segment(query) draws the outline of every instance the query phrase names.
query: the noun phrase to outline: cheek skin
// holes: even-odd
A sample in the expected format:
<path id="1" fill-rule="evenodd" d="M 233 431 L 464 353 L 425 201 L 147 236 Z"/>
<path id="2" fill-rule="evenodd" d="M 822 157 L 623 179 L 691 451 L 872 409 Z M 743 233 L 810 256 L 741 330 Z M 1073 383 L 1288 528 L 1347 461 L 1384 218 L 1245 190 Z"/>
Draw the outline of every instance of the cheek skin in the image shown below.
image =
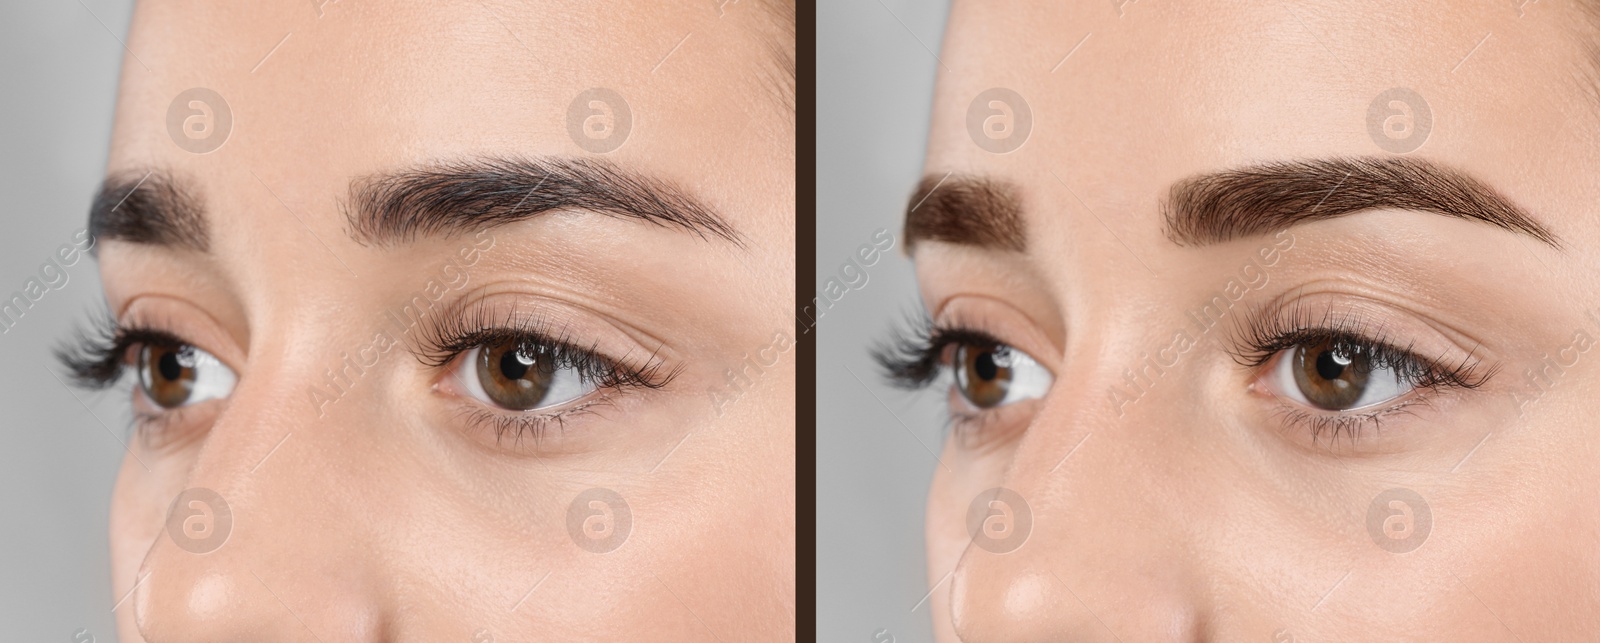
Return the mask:
<path id="1" fill-rule="evenodd" d="M 965 496 L 975 496 L 981 489 L 971 483 L 969 478 L 947 472 L 942 468 L 937 468 L 932 482 L 927 506 L 926 535 L 928 583 L 934 590 L 928 602 L 937 640 L 949 642 L 958 640 L 952 625 L 952 586 L 956 581 L 954 573 L 971 538 L 966 532 L 965 521 L 966 505 L 958 500 Z M 940 457 L 955 467 L 962 454 L 948 439 Z M 972 493 L 965 492 L 971 486 Z"/>
<path id="2" fill-rule="evenodd" d="M 164 508 L 151 501 L 157 495 L 144 492 L 153 480 L 153 474 L 145 471 L 139 461 L 129 455 L 124 458 L 113 493 L 110 514 L 110 534 L 113 601 L 121 601 L 116 607 L 115 617 L 120 639 L 131 642 L 142 641 L 136 627 L 136 614 L 143 606 L 137 595 L 130 594 L 139 580 L 140 569 L 146 553 L 161 533 Z"/>

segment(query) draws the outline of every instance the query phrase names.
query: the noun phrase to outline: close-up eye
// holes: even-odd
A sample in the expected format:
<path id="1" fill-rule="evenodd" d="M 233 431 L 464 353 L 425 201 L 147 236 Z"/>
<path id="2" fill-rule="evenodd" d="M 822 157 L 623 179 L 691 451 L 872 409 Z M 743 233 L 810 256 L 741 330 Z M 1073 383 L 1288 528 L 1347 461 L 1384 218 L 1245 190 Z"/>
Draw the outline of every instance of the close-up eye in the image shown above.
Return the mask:
<path id="1" fill-rule="evenodd" d="M 1335 435 L 1347 429 L 1376 424 L 1377 416 L 1409 405 L 1443 389 L 1471 390 L 1481 386 L 1496 369 L 1482 367 L 1482 360 L 1468 350 L 1459 357 L 1417 352 L 1416 342 L 1392 343 L 1394 333 L 1382 331 L 1384 324 L 1376 318 L 1353 317 L 1331 312 L 1317 313 L 1298 303 L 1271 313 L 1259 314 L 1245 323 L 1236 358 L 1242 365 L 1256 370 L 1254 387 L 1308 411 L 1326 412 L 1297 416 L 1310 423 L 1313 434 L 1332 428 Z"/>
<path id="2" fill-rule="evenodd" d="M 467 394 L 479 400 L 507 410 L 520 411 L 540 409 L 565 404 L 584 397 L 598 388 L 597 383 L 569 359 L 563 359 L 559 349 L 533 341 L 513 339 L 476 347 L 469 350 L 454 368 Z"/>
<path id="3" fill-rule="evenodd" d="M 540 437 L 547 426 L 561 426 L 580 413 L 613 399 L 613 395 L 640 389 L 662 389 L 675 377 L 678 367 L 667 368 L 657 349 L 647 359 L 629 360 L 638 350 L 600 348 L 602 340 L 584 341 L 578 338 L 594 336 L 595 332 L 557 323 L 532 311 L 501 308 L 481 302 L 457 314 L 445 315 L 425 326 L 416 355 L 423 364 L 440 370 L 434 390 L 472 404 L 471 422 L 492 427 L 496 436 L 505 435 Z"/>
<path id="4" fill-rule="evenodd" d="M 172 409 L 213 399 L 225 398 L 231 393 L 237 380 L 235 373 L 209 352 L 187 344 L 168 344 L 146 343 L 139 346 L 135 360 L 139 389 L 149 400 L 164 409 Z"/>
<path id="5" fill-rule="evenodd" d="M 963 398 L 979 409 L 989 409 L 1023 400 L 1039 398 L 1046 393 L 1053 379 L 1049 371 L 1027 354 L 1008 345 L 995 343 L 961 343 L 954 346 L 952 365 L 956 388 Z"/>
<path id="6" fill-rule="evenodd" d="M 1413 390 L 1416 386 L 1395 365 L 1377 355 L 1375 347 L 1342 340 L 1324 340 L 1304 343 L 1280 352 L 1269 372 L 1268 385 L 1274 392 L 1297 402 L 1322 410 L 1343 411 L 1364 408 L 1393 400 Z"/>
<path id="7" fill-rule="evenodd" d="M 1002 342 L 987 332 L 957 327 L 939 328 L 926 318 L 917 318 L 909 328 L 897 328 L 892 333 L 890 341 L 873 351 L 874 357 L 893 385 L 910 390 L 918 390 L 933 384 L 946 367 L 953 375 L 953 388 L 967 404 L 979 411 L 995 409 L 1025 400 L 1042 398 L 1053 384 L 1053 374 L 1028 353 Z"/>

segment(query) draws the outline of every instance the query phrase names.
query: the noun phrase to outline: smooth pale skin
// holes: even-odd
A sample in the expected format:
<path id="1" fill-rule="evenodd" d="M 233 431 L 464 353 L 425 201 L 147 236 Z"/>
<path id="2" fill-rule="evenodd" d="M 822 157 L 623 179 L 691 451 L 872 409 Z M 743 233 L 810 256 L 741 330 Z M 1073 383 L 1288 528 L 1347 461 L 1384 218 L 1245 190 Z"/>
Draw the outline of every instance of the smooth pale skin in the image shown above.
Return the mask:
<path id="1" fill-rule="evenodd" d="M 1600 335 L 1600 195 L 1596 87 L 1580 47 L 1587 23 L 1570 5 L 1498 3 L 1125 3 L 1096 2 L 1038 5 L 956 2 L 945 39 L 925 172 L 990 174 L 1019 184 L 1030 238 L 1022 256 L 928 242 L 914 251 L 923 299 L 932 313 L 974 319 L 1042 362 L 1056 377 L 1048 395 L 988 424 L 992 439 L 971 447 L 947 439 L 929 496 L 927 534 L 933 620 L 942 641 L 1307 641 L 1343 640 L 1588 641 L 1600 627 L 1600 505 L 1593 497 L 1600 470 L 1594 414 L 1600 359 L 1591 342 Z M 1562 237 L 1561 252 L 1487 225 L 1413 212 L 1377 211 L 1293 228 L 1294 244 L 1224 320 L 1119 417 L 1107 397 L 1146 353 L 1166 349 L 1194 311 L 1273 239 L 1261 236 L 1203 248 L 1178 248 L 1162 234 L 1157 204 L 1174 180 L 1249 163 L 1337 155 L 1386 155 L 1366 132 L 1368 102 L 1394 85 L 1410 87 L 1428 100 L 1435 118 L 1431 137 L 1414 155 L 1453 165 L 1492 185 Z M 1391 339 L 1439 354 L 1471 350 L 1501 370 L 1477 391 L 1441 391 L 1432 404 L 1332 446 L 1274 413 L 1284 405 L 1251 385 L 1258 372 L 1232 362 L 1230 325 L 1271 300 L 1301 290 L 1323 302 L 1374 301 Z M 1030 103 L 1036 126 L 1024 147 L 1002 156 L 979 149 L 966 131 L 967 106 L 980 90 L 1011 87 Z M 1035 525 L 1025 545 L 1003 556 L 969 545 L 967 507 L 980 492 L 999 485 L 1016 491 L 1030 507 Z M 1417 551 L 1397 555 L 1378 547 L 1366 529 L 1369 503 L 1393 486 L 1413 489 L 1432 507 L 1432 533 Z M 1525 374 L 1547 355 L 1572 365 L 1541 396 Z M 1571 349 L 1579 331 L 1590 337 L 1589 351 Z"/>
<path id="2" fill-rule="evenodd" d="M 109 172 L 159 167 L 192 181 L 211 218 L 210 255 L 103 242 L 99 258 L 111 310 L 160 324 L 218 356 L 240 376 L 231 398 L 198 406 L 160 440 L 134 439 L 115 488 L 111 529 L 115 596 L 121 640 L 776 640 L 792 637 L 794 625 L 794 352 L 773 347 L 775 335 L 793 337 L 793 117 L 765 79 L 773 74 L 770 19 L 753 1 L 734 5 L 448 2 L 397 7 L 347 0 L 318 7 L 313 3 L 140 2 L 134 18 L 121 82 Z M 471 235 L 390 248 L 364 247 L 347 238 L 337 205 L 355 176 L 482 154 L 585 156 L 565 130 L 568 103 L 596 85 L 615 89 L 630 101 L 635 123 L 627 144 L 603 158 L 682 187 L 726 218 L 747 241 L 743 250 L 676 231 L 588 214 L 563 213 L 497 228 L 465 286 L 446 295 L 445 304 L 489 291 L 561 320 L 575 338 L 616 356 L 658 349 L 683 371 L 663 390 L 620 393 L 613 405 L 570 420 L 535 448 L 461 421 L 462 400 L 433 389 L 446 373 L 420 364 L 403 344 L 391 350 L 320 417 L 307 392 L 386 327 L 384 315 L 435 279 Z M 236 120 L 230 140 L 213 154 L 190 154 L 170 140 L 164 120 L 172 98 L 193 86 L 210 87 L 228 100 Z M 162 528 L 168 506 L 181 490 L 197 486 L 221 493 L 233 511 L 233 531 L 221 548 L 202 556 L 182 550 Z M 602 555 L 580 549 L 567 531 L 567 504 L 591 486 L 616 490 L 632 508 L 633 532 L 619 549 Z M 709 391 L 731 394 L 724 373 L 760 353 L 769 366 L 718 413 Z"/>

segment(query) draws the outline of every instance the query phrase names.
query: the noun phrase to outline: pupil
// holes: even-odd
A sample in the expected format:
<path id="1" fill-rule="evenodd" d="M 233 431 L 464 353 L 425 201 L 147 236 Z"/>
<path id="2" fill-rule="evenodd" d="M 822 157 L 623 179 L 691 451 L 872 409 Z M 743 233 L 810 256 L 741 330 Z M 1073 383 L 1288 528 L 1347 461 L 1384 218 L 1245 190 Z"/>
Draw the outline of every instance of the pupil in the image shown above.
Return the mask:
<path id="1" fill-rule="evenodd" d="M 994 356 L 992 352 L 983 352 L 976 357 L 974 367 L 979 378 L 987 381 L 995 379 L 998 373 L 998 367 L 994 360 Z"/>
<path id="2" fill-rule="evenodd" d="M 523 379 L 534 363 L 533 358 L 526 356 L 520 349 L 504 352 L 500 361 L 500 368 L 503 375 L 509 380 L 516 380 Z"/>
<path id="3" fill-rule="evenodd" d="M 169 351 L 162 354 L 158 361 L 158 369 L 160 374 L 164 379 L 171 380 L 175 380 L 179 379 L 182 373 L 182 366 L 179 362 L 177 353 Z"/>
<path id="4" fill-rule="evenodd" d="M 1346 367 L 1351 363 L 1351 359 L 1338 348 L 1332 348 L 1321 353 L 1317 358 L 1315 366 L 1319 376 L 1325 379 L 1334 380 L 1342 376 Z"/>

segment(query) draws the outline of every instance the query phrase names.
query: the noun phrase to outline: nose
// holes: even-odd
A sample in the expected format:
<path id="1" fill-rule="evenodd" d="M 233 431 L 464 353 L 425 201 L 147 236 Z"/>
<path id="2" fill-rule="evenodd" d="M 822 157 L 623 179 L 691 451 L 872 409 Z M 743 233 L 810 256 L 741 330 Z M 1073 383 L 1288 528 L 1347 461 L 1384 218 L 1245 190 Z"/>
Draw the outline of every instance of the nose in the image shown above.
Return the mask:
<path id="1" fill-rule="evenodd" d="M 311 407 L 297 408 L 294 390 L 272 389 L 272 381 L 307 381 L 261 371 L 254 380 L 242 380 L 207 434 L 181 491 L 168 506 L 165 523 L 143 559 L 132 598 L 137 627 L 146 640 L 162 642 L 240 640 L 301 641 L 382 641 L 387 617 L 381 571 L 375 561 L 371 522 L 348 490 L 360 484 L 336 458 L 352 459 L 347 437 L 338 449 L 341 415 L 319 419 Z"/>
<path id="2" fill-rule="evenodd" d="M 965 643 L 996 641 L 1204 641 L 1204 585 L 1191 548 L 1186 543 L 1180 485 L 1182 465 L 1163 463 L 1144 440 L 1163 438 L 1140 431 L 1152 418 L 1097 413 L 1090 396 L 1074 398 L 1072 390 L 1097 390 L 1092 386 L 1058 386 L 1020 441 L 1000 487 L 977 492 L 966 512 L 967 533 L 972 535 L 951 575 L 951 616 L 955 631 Z"/>

